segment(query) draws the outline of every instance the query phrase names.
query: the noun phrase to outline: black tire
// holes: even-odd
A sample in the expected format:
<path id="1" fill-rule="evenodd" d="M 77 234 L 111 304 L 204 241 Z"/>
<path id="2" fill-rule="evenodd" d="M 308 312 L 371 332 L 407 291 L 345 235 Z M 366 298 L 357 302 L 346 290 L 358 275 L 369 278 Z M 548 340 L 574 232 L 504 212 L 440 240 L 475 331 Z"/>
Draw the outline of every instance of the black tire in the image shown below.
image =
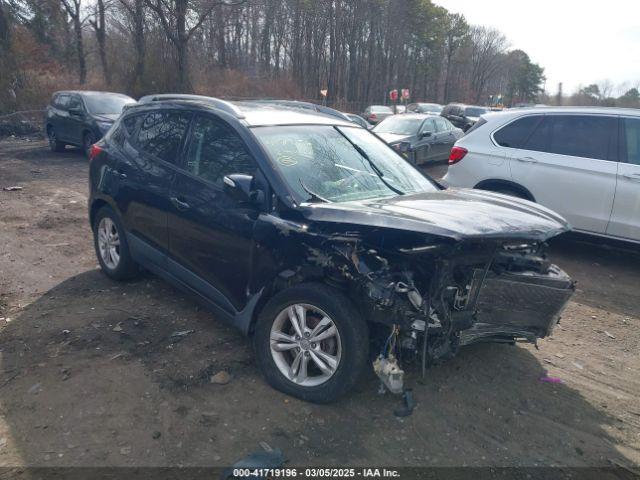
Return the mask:
<path id="1" fill-rule="evenodd" d="M 66 144 L 58 140 L 55 130 L 53 126 L 49 126 L 47 130 L 47 136 L 49 143 L 49 147 L 52 152 L 61 152 L 65 150 Z"/>
<path id="2" fill-rule="evenodd" d="M 94 245 L 97 258 L 103 272 L 109 277 L 115 280 L 120 281 L 131 279 L 135 277 L 139 274 L 139 268 L 131 256 L 129 247 L 126 238 L 124 227 L 118 215 L 109 206 L 104 206 L 99 210 L 95 216 L 93 225 Z M 119 252 L 119 260 L 114 267 L 109 266 L 105 261 L 100 251 L 98 236 L 98 229 L 103 219 L 110 219 L 114 226 L 117 232 L 119 241 L 118 254 Z"/>
<path id="3" fill-rule="evenodd" d="M 96 142 L 95 136 L 90 132 L 86 132 L 83 136 L 83 143 L 82 147 L 84 152 L 84 154 L 88 159 L 91 146 Z"/>
<path id="4" fill-rule="evenodd" d="M 315 403 L 330 403 L 349 391 L 357 384 L 369 362 L 369 334 L 368 327 L 348 298 L 340 291 L 320 283 L 309 283 L 295 286 L 277 293 L 265 306 L 261 312 L 257 321 L 254 334 L 254 346 L 259 366 L 268 383 L 277 390 L 303 400 Z M 322 384 L 315 386 L 303 386 L 295 383 L 281 373 L 272 356 L 270 343 L 271 329 L 279 313 L 288 307 L 297 303 L 309 304 L 320 309 L 330 317 L 339 332 L 342 349 L 341 358 L 333 375 Z"/>

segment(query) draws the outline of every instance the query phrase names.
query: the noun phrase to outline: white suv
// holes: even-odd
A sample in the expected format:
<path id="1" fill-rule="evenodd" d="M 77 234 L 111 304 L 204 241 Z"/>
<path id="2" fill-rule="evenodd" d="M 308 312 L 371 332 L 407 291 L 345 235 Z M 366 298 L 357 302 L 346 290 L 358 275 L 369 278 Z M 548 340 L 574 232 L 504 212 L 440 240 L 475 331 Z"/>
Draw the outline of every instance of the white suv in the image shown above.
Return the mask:
<path id="1" fill-rule="evenodd" d="M 448 171 L 443 180 L 448 186 L 478 188 L 513 195 L 539 203 L 554 210 L 564 216 L 576 230 L 592 234 L 640 242 L 640 110 L 628 109 L 569 107 L 550 107 L 509 111 L 487 114 L 462 138 L 455 143 L 450 155 Z"/>

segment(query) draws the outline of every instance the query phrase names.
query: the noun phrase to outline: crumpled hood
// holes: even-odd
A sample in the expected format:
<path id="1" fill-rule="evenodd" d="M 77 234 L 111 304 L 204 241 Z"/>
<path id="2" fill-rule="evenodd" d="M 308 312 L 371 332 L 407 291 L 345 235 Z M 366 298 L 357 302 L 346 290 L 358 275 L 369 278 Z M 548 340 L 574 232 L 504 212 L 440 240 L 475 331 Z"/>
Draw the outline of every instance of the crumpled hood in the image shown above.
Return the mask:
<path id="1" fill-rule="evenodd" d="M 569 230 L 570 226 L 563 218 L 554 212 L 535 203 L 509 196 L 479 190 L 461 189 L 449 189 L 438 191 L 380 199 L 337 203 L 304 204 L 302 211 L 308 220 L 406 230 L 448 237 L 458 240 L 469 237 L 524 238 L 543 240 Z"/>
<path id="2" fill-rule="evenodd" d="M 413 137 L 410 135 L 406 135 L 390 133 L 378 133 L 373 131 L 388 144 L 396 143 L 402 141 L 409 141 Z"/>

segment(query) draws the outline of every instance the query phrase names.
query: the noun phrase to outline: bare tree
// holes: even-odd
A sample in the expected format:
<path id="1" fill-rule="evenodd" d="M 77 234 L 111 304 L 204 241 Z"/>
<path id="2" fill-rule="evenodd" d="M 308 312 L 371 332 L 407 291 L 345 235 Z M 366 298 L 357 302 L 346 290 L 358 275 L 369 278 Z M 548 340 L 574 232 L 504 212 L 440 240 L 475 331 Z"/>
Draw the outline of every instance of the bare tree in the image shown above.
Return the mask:
<path id="1" fill-rule="evenodd" d="M 107 63 L 106 44 L 106 6 L 104 0 L 96 0 L 96 3 L 94 7 L 94 18 L 89 20 L 90 25 L 92 26 L 95 32 L 98 48 L 99 57 L 104 77 L 107 85 L 111 85 L 111 73 Z"/>
<path id="2" fill-rule="evenodd" d="M 145 73 L 146 46 L 145 29 L 146 9 L 145 4 L 145 0 L 119 0 L 121 5 L 126 11 L 131 26 L 132 38 L 135 56 L 132 79 L 129 83 L 131 89 L 135 94 L 142 90 L 142 85 Z"/>
<path id="3" fill-rule="evenodd" d="M 86 83 L 87 71 L 86 62 L 83 39 L 83 25 L 81 0 L 61 0 L 62 4 L 72 21 L 74 33 L 76 51 L 78 63 L 78 67 L 79 83 L 82 84 Z"/>
<path id="4" fill-rule="evenodd" d="M 179 91 L 188 91 L 192 89 L 189 78 L 188 45 L 189 41 L 218 5 L 241 5 L 245 0 L 238 0 L 237 2 L 213 1 L 206 2 L 201 5 L 194 0 L 146 0 L 146 4 L 157 16 L 168 39 L 174 46 L 177 58 L 178 80 L 177 87 Z"/>
<path id="5" fill-rule="evenodd" d="M 500 65 L 501 55 L 506 51 L 508 44 L 506 38 L 499 30 L 478 26 L 474 26 L 471 30 L 470 42 L 471 48 L 471 69 L 470 82 L 473 92 L 475 102 L 479 103 L 482 96 L 485 92 L 485 87 L 491 78 L 496 72 Z"/>

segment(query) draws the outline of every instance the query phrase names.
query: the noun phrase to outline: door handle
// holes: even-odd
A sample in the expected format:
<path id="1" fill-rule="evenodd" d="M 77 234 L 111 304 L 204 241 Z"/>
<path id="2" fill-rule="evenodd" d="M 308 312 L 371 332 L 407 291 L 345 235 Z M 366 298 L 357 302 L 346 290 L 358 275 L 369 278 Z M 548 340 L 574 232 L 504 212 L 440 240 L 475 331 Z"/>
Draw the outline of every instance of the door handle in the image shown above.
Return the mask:
<path id="1" fill-rule="evenodd" d="M 176 197 L 171 197 L 170 200 L 177 210 L 182 211 L 188 210 L 191 206 L 186 202 L 185 202 Z"/>
<path id="2" fill-rule="evenodd" d="M 519 161 L 525 163 L 538 163 L 538 162 L 535 158 L 527 156 L 525 157 L 520 157 L 516 159 Z"/>
<path id="3" fill-rule="evenodd" d="M 623 177 L 630 180 L 640 182 L 640 174 L 623 174 Z"/>

